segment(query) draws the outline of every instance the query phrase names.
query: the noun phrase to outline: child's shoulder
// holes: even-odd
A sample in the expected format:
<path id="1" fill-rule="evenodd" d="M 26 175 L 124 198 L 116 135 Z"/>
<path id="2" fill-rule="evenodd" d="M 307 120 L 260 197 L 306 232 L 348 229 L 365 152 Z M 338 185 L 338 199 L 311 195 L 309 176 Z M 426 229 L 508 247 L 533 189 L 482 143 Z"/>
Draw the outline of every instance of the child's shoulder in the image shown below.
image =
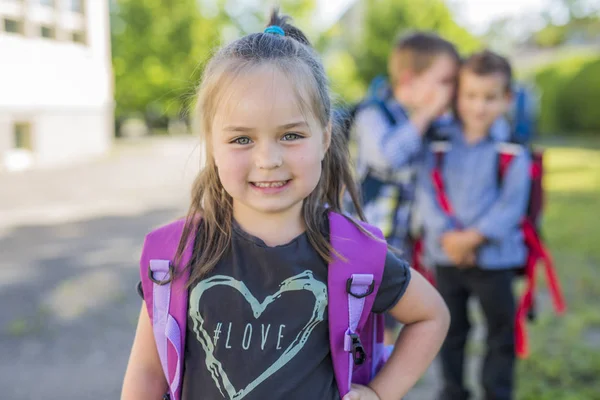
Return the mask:
<path id="1" fill-rule="evenodd" d="M 172 236 L 173 234 L 177 234 L 181 235 L 187 218 L 182 218 L 177 220 L 176 220 L 155 228 L 149 232 L 146 236 L 147 239 L 154 239 L 161 238 L 167 236 Z"/>
<path id="2" fill-rule="evenodd" d="M 495 142 L 495 147 L 498 152 L 502 154 L 508 154 L 513 156 L 517 156 L 522 154 L 527 151 L 526 147 L 520 144 L 516 143 L 500 141 Z"/>
<path id="3" fill-rule="evenodd" d="M 334 212 L 329 212 L 329 235 L 333 233 L 337 236 L 341 236 L 345 239 L 353 239 L 379 242 L 387 246 L 383 234 L 379 228 L 345 213 L 342 214 Z"/>
<path id="4" fill-rule="evenodd" d="M 178 240 L 180 239 L 188 221 L 188 218 L 184 217 L 165 224 L 153 229 L 146 235 L 145 242 L 161 243 Z M 192 223 L 197 229 L 202 220 L 201 216 L 193 217 Z"/>

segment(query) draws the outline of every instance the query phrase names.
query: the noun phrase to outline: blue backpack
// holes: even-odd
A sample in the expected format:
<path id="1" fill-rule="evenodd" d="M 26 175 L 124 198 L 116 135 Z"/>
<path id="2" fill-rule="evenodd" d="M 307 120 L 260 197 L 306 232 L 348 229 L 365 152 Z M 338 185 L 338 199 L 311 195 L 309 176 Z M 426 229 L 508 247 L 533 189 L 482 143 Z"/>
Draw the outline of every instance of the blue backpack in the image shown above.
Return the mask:
<path id="1" fill-rule="evenodd" d="M 361 109 L 370 106 L 375 105 L 380 108 L 391 124 L 395 124 L 395 119 L 393 115 L 388 109 L 384 101 L 387 84 L 386 78 L 382 76 L 377 76 L 371 83 L 365 97 L 358 102 L 336 108 L 333 112 L 334 119 L 341 127 L 346 140 L 349 141 L 351 131 L 357 112 Z"/>
<path id="2" fill-rule="evenodd" d="M 512 128 L 512 136 L 511 141 L 525 145 L 530 143 L 536 134 L 537 125 L 538 103 L 538 99 L 533 87 L 522 83 L 518 83 L 513 86 L 513 100 L 511 109 L 509 113 L 509 118 Z"/>

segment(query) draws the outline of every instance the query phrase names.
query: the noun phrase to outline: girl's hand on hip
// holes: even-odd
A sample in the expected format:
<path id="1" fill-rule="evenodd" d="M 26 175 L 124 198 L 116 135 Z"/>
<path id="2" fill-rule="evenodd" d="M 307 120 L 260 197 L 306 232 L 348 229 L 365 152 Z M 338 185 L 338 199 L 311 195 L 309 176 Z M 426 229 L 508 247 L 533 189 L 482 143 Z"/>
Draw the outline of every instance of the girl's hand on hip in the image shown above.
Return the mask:
<path id="1" fill-rule="evenodd" d="M 380 400 L 377 394 L 372 389 L 367 386 L 352 384 L 350 392 L 344 396 L 342 400 Z"/>

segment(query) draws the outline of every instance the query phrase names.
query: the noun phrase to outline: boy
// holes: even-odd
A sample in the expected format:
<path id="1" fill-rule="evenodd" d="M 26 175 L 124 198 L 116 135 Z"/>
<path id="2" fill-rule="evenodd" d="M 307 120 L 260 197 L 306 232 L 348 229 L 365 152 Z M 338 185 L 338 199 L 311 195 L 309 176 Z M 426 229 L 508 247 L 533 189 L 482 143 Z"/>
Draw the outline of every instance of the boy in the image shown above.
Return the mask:
<path id="1" fill-rule="evenodd" d="M 405 258 L 410 257 L 411 249 L 408 239 L 411 221 L 410 216 L 416 181 L 416 166 L 421 158 L 423 141 L 433 122 L 446 111 L 454 93 L 456 76 L 460 59 L 455 47 L 449 42 L 434 34 L 424 33 L 415 33 L 398 40 L 390 56 L 388 65 L 389 83 L 378 79 L 373 82 L 369 95 L 359 107 L 355 117 L 352 133 L 358 144 L 357 173 L 363 197 L 363 208 L 367 220 L 381 229 L 391 245 L 402 250 Z M 394 343 L 393 329 L 397 325 L 388 318 L 385 341 L 389 344 Z"/>
<path id="2" fill-rule="evenodd" d="M 499 400 L 512 399 L 515 355 L 514 342 L 515 304 L 511 285 L 515 269 L 525 264 L 526 250 L 519 226 L 526 212 L 529 189 L 529 158 L 527 152 L 516 145 L 512 146 L 515 156 L 500 179 L 498 149 L 501 143 L 498 137 L 509 135 L 489 134 L 493 123 L 507 111 L 510 105 L 512 77 L 511 66 L 505 58 L 485 50 L 468 58 L 460 68 L 457 95 L 457 110 L 460 124 L 450 135 L 447 150 L 428 154 L 423 171 L 419 178 L 419 206 L 423 215 L 425 255 L 427 263 L 436 267 L 438 289 L 450 309 L 452 319 L 450 329 L 440 354 L 444 383 L 439 400 L 460 400 L 469 398 L 463 378 L 465 344 L 470 326 L 466 303 L 471 295 L 477 298 L 484 314 L 487 327 L 487 350 L 481 375 L 485 398 Z"/>

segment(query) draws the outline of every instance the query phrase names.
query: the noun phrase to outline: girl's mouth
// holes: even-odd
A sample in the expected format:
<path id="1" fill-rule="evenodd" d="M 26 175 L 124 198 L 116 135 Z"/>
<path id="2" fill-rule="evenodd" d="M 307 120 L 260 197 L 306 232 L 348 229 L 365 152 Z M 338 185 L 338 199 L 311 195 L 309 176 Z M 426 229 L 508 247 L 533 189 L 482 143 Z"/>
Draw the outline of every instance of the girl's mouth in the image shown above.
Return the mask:
<path id="1" fill-rule="evenodd" d="M 288 187 L 291 181 L 292 180 L 272 181 L 250 182 L 251 186 L 255 189 L 263 193 L 277 193 Z"/>

